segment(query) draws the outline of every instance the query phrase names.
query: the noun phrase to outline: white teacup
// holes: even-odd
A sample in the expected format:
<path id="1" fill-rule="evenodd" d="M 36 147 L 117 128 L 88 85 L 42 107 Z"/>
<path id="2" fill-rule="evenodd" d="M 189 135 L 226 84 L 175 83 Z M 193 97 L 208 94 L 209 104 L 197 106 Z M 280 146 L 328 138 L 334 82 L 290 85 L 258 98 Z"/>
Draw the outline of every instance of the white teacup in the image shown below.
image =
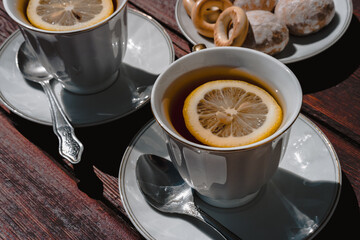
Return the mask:
<path id="1" fill-rule="evenodd" d="M 243 205 L 253 199 L 261 189 L 275 173 L 286 149 L 291 126 L 298 117 L 302 103 L 302 89 L 296 77 L 289 68 L 273 57 L 254 50 L 236 47 L 217 47 L 191 53 L 181 58 L 168 67 L 157 79 L 153 87 L 151 98 L 151 106 L 155 118 L 164 131 L 167 138 L 168 151 L 171 159 L 182 177 L 198 194 L 204 200 L 212 205 L 220 207 L 234 207 Z M 164 103 L 172 100 L 167 91 L 175 85 L 178 78 L 188 72 L 206 67 L 216 67 L 225 66 L 244 70 L 262 79 L 281 106 L 283 111 L 283 119 L 280 127 L 275 133 L 265 139 L 249 145 L 229 148 L 222 148 L 207 146 L 193 142 L 183 137 L 174 127 L 168 116 L 169 114 Z M 176 92 L 182 89 L 175 89 Z"/>
<path id="2" fill-rule="evenodd" d="M 28 0 L 3 0 L 5 9 L 9 16 L 18 24 L 23 35 L 29 47 L 37 57 L 40 62 L 51 75 L 56 79 L 61 82 L 65 89 L 78 94 L 89 94 L 101 91 L 108 87 L 116 80 L 119 73 L 120 65 L 125 54 L 127 42 L 127 0 L 115 0 L 116 6 L 113 14 L 104 20 L 92 26 L 78 30 L 68 31 L 48 31 L 34 27 L 27 19 L 25 13 Z"/>

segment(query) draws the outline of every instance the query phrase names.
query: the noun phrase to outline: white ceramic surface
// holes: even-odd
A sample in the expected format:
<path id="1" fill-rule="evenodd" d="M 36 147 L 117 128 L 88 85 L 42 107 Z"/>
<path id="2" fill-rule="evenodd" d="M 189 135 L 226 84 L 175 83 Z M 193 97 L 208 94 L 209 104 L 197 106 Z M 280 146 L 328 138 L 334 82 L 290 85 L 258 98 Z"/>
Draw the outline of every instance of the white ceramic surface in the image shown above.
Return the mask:
<path id="1" fill-rule="evenodd" d="M 105 90 L 96 94 L 86 95 L 81 95 L 73 94 L 63 89 L 60 83 L 52 81 L 56 96 L 73 125 L 77 127 L 95 125 L 117 119 L 126 115 L 134 111 L 142 106 L 149 101 L 151 89 L 156 77 L 168 67 L 168 65 L 174 61 L 175 57 L 173 46 L 170 38 L 162 26 L 149 16 L 128 8 L 128 44 L 124 62 L 121 66 L 122 74 L 114 84 Z M 42 124 L 51 125 L 51 118 L 47 99 L 40 85 L 26 81 L 21 74 L 16 65 L 16 55 L 19 47 L 24 40 L 21 34 L 17 31 L 7 39 L 0 49 L 0 101 L 4 104 L 13 112 L 29 120 Z"/>
<path id="2" fill-rule="evenodd" d="M 244 240 L 269 239 L 311 239 L 325 226 L 331 217 L 339 199 L 341 187 L 341 172 L 339 160 L 331 144 L 324 134 L 309 120 L 301 114 L 292 128 L 288 148 L 278 170 L 266 186 L 262 188 L 257 198 L 247 205 L 240 208 L 227 209 L 215 208 L 205 204 L 198 199 L 200 206 L 208 213 L 235 233 Z M 143 154 L 155 154 L 169 159 L 166 148 L 165 137 L 159 125 L 152 121 L 141 130 L 131 143 L 124 155 L 120 166 L 119 177 L 119 189 L 122 202 L 130 219 L 139 232 L 147 239 L 165 240 L 170 239 L 195 239 L 199 240 L 206 239 L 219 239 L 217 235 L 208 228 L 195 220 L 183 216 L 163 214 L 153 209 L 146 201 L 142 195 L 136 181 L 135 168 L 139 156 Z"/>
<path id="3" fill-rule="evenodd" d="M 283 51 L 275 56 L 279 60 L 284 63 L 291 63 L 306 59 L 320 53 L 328 48 L 341 38 L 349 26 L 351 19 L 353 10 L 352 1 L 350 0 L 334 0 L 336 13 L 334 18 L 328 26 L 315 34 L 304 37 L 299 37 L 291 36 L 288 44 Z M 193 44 L 203 43 L 208 47 L 214 47 L 213 39 L 206 38 L 198 34 L 190 18 L 187 14 L 182 4 L 182 0 L 178 0 L 176 4 L 175 15 L 178 25 L 184 36 Z"/>

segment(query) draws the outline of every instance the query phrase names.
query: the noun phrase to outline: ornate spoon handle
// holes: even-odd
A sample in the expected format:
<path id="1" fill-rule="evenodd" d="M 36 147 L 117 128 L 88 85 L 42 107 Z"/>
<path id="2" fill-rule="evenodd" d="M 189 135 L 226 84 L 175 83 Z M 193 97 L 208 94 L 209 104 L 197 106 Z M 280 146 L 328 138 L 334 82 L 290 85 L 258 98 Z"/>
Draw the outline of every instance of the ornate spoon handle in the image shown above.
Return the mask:
<path id="1" fill-rule="evenodd" d="M 41 84 L 49 100 L 51 113 L 53 124 L 53 129 L 59 140 L 59 153 L 65 158 L 73 164 L 80 163 L 81 157 L 83 150 L 83 146 L 81 142 L 77 138 L 74 133 L 74 129 L 70 123 L 67 119 L 56 98 L 51 88 L 49 80 L 41 81 Z"/>

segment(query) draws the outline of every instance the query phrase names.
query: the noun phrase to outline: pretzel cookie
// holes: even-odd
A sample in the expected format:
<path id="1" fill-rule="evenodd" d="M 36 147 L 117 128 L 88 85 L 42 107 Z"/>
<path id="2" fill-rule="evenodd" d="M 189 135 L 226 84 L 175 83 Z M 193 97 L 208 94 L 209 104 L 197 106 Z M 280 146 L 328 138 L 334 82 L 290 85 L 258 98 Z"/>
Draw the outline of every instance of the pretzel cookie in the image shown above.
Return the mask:
<path id="1" fill-rule="evenodd" d="M 185 9 L 188 15 L 191 17 L 191 12 L 195 3 L 196 0 L 183 0 L 182 2 Z"/>
<path id="2" fill-rule="evenodd" d="M 224 10 L 220 15 L 216 22 L 214 32 L 214 42 L 216 46 L 241 46 L 246 38 L 248 31 L 249 23 L 245 11 L 239 7 L 233 6 Z"/>
<path id="3" fill-rule="evenodd" d="M 191 14 L 191 18 L 195 27 L 200 34 L 207 37 L 212 38 L 214 37 L 214 30 L 215 24 L 216 23 L 207 21 L 207 17 L 206 17 L 209 10 L 210 9 L 220 9 L 218 10 L 223 11 L 227 8 L 232 6 L 232 3 L 228 0 L 197 0 L 192 10 Z"/>
<path id="4" fill-rule="evenodd" d="M 333 0 L 279 0 L 275 8 L 275 15 L 282 21 L 286 24 L 291 34 L 299 36 L 307 35 L 318 31 L 330 23 L 333 18 L 335 14 L 335 9 Z"/>

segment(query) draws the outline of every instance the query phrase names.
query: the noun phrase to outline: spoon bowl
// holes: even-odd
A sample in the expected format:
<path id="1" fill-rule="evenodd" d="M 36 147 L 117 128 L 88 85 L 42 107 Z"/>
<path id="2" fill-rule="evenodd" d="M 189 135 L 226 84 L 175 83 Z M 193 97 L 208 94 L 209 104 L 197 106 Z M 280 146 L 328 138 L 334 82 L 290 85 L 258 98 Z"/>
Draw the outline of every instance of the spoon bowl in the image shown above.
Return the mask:
<path id="1" fill-rule="evenodd" d="M 30 51 L 25 42 L 23 42 L 18 51 L 17 56 L 16 62 L 18 67 L 22 74 L 25 79 L 38 83 L 43 87 L 44 91 L 48 98 L 50 106 L 52 120 L 53 122 L 53 129 L 59 140 L 59 153 L 65 158 L 74 164 L 80 162 L 83 150 L 83 146 L 81 142 L 75 137 L 74 129 L 68 120 L 66 116 L 56 98 L 51 87 L 50 82 L 53 78 L 53 76 L 47 72 L 45 68 L 41 64 L 38 60 L 36 56 Z"/>
<path id="2" fill-rule="evenodd" d="M 195 205 L 192 189 L 181 177 L 172 163 L 168 160 L 154 155 L 146 154 L 140 156 L 136 165 L 136 176 L 139 187 L 146 200 L 151 206 L 160 211 L 166 213 L 174 213 L 187 215 L 195 218 L 203 222 L 211 227 L 222 236 L 223 239 L 241 239 L 203 211 Z"/>
<path id="3" fill-rule="evenodd" d="M 28 80 L 41 84 L 42 81 L 49 81 L 53 78 L 40 63 L 36 57 L 31 52 L 28 47 L 27 47 L 25 42 L 23 42 L 20 47 L 17 56 L 17 65 L 25 79 Z"/>

